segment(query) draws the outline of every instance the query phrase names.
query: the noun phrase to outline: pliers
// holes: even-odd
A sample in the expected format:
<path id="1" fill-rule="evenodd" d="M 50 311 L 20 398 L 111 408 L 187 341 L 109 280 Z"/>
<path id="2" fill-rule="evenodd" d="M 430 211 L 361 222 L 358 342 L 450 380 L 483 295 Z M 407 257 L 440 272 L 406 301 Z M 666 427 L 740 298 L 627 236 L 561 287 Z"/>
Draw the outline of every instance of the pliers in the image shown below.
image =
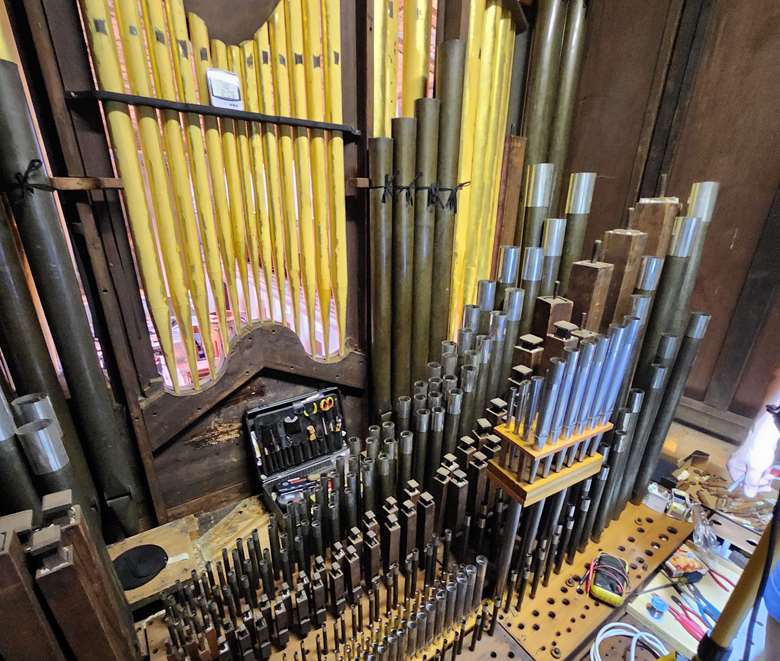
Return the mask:
<path id="1" fill-rule="evenodd" d="M 689 584 L 684 587 L 688 591 L 695 602 L 699 613 L 704 617 L 712 621 L 713 625 L 720 616 L 721 612 L 709 601 L 704 596 L 696 586 L 692 584 Z"/>
<path id="2" fill-rule="evenodd" d="M 684 615 L 692 622 L 698 626 L 701 624 L 700 628 L 706 631 L 711 628 L 706 619 L 701 615 L 682 598 L 672 595 L 669 597 L 681 610 Z"/>
<path id="3" fill-rule="evenodd" d="M 698 641 L 704 637 L 706 633 L 697 623 L 685 614 L 685 611 L 680 611 L 669 605 L 669 611 L 676 620 L 685 630 L 691 636 Z M 683 603 L 674 597 L 675 603 Z"/>

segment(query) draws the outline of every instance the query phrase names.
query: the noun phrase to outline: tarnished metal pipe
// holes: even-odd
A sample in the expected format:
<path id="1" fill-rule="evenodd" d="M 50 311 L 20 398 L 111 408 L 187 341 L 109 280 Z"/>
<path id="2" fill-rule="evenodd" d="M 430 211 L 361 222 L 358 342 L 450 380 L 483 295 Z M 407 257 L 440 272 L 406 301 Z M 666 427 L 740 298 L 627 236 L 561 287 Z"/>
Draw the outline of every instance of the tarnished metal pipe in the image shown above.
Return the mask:
<path id="1" fill-rule="evenodd" d="M 428 450 L 428 439 L 429 435 L 431 412 L 426 407 L 415 411 L 414 426 L 415 439 L 414 446 L 414 479 L 421 485 L 425 485 L 425 469 Z"/>
<path id="2" fill-rule="evenodd" d="M 73 476 L 69 460 L 62 441 L 62 437 L 52 420 L 44 419 L 27 423 L 17 428 L 17 435 L 39 491 L 44 494 L 67 489 L 78 488 Z"/>
<path id="3" fill-rule="evenodd" d="M 412 325 L 412 379 L 423 378 L 429 357 L 433 271 L 433 252 L 434 248 L 436 199 L 430 193 L 430 187 L 437 182 L 437 151 L 439 139 L 439 121 L 440 101 L 432 98 L 418 98 L 414 104 L 417 127 L 415 200 L 414 219 L 414 262 L 413 317 L 406 321 Z"/>
<path id="4" fill-rule="evenodd" d="M 556 172 L 551 205 L 551 209 L 557 211 L 563 177 L 563 169 L 566 162 L 576 102 L 577 91 L 583 58 L 586 29 L 586 0 L 568 0 L 567 6 L 560 66 L 557 97 L 555 103 L 555 112 L 551 132 L 548 160 L 555 164 Z"/>
<path id="5" fill-rule="evenodd" d="M 478 373 L 477 368 L 471 365 L 465 365 L 461 368 L 460 379 L 460 387 L 463 394 L 462 409 L 459 422 L 459 436 L 470 435 L 475 418 L 475 406 L 476 384 Z"/>
<path id="6" fill-rule="evenodd" d="M 508 317 L 506 313 L 498 311 L 494 311 L 490 313 L 490 326 L 489 330 L 493 341 L 493 349 L 489 368 L 490 372 L 487 391 L 487 397 L 488 401 L 499 395 L 507 384 L 501 380 L 503 368 L 504 351 L 507 333 Z"/>
<path id="7" fill-rule="evenodd" d="M 480 318 L 479 333 L 483 334 L 488 332 L 490 324 L 490 315 L 496 308 L 495 302 L 496 288 L 496 282 L 492 280 L 480 280 L 477 284 L 477 304 L 480 309 Z"/>
<path id="8" fill-rule="evenodd" d="M 412 400 L 407 394 L 396 398 L 395 413 L 395 417 L 394 419 L 396 427 L 399 433 L 410 430 L 410 425 L 412 406 Z"/>
<path id="9" fill-rule="evenodd" d="M 393 200 L 391 190 L 393 167 L 393 141 L 388 138 L 369 139 L 369 178 L 371 189 L 369 193 L 370 217 L 371 337 L 371 367 L 375 411 L 382 412 L 389 410 L 391 401 L 392 325 L 392 294 L 393 284 L 392 247 Z"/>
<path id="10" fill-rule="evenodd" d="M 486 335 L 478 335 L 477 339 L 480 355 L 478 370 L 477 391 L 475 408 L 480 414 L 485 410 L 488 399 L 488 392 L 490 373 L 490 366 L 493 354 L 495 343 L 493 337 Z"/>
<path id="11" fill-rule="evenodd" d="M 403 489 L 408 482 L 412 478 L 413 470 L 414 438 L 414 434 L 410 431 L 402 431 L 399 436 L 400 439 L 398 449 L 399 454 L 398 469 L 398 482 Z"/>
<path id="12" fill-rule="evenodd" d="M 659 459 L 663 444 L 669 430 L 702 341 L 705 335 L 711 317 L 708 313 L 694 312 L 690 316 L 687 328 L 684 335 L 674 364 L 671 369 L 666 387 L 651 430 L 647 442 L 633 489 L 633 503 L 641 502 Z"/>
<path id="13" fill-rule="evenodd" d="M 549 216 L 554 174 L 554 165 L 550 163 L 541 163 L 530 160 L 527 156 L 526 161 L 530 163 L 527 169 L 525 193 L 525 208 L 524 221 L 516 226 L 515 245 L 521 245 L 525 248 L 541 246 L 543 222 Z M 532 140 L 529 135 L 529 145 Z"/>
<path id="14" fill-rule="evenodd" d="M 520 288 L 512 287 L 506 289 L 503 304 L 503 309 L 506 316 L 506 334 L 501 361 L 501 369 L 500 382 L 501 388 L 505 388 L 510 377 L 513 364 L 514 352 L 520 333 L 525 291 Z"/>
<path id="15" fill-rule="evenodd" d="M 0 389 L 0 482 L 3 486 L 0 498 L 0 513 L 7 514 L 29 509 L 33 511 L 35 523 L 39 520 L 41 502 L 34 485 L 22 452 L 17 444 L 16 433 L 16 425 L 4 393 Z"/>
<path id="16" fill-rule="evenodd" d="M 394 163 L 393 250 L 392 369 L 392 394 L 393 398 L 409 393 L 411 384 L 411 350 L 413 303 L 414 217 L 413 207 L 414 195 L 413 186 L 415 175 L 415 140 L 417 123 L 414 118 L 400 117 L 391 120 L 394 142 Z"/>
<path id="17" fill-rule="evenodd" d="M 579 172 L 570 174 L 568 193 L 565 212 L 567 222 L 561 263 L 559 271 L 560 291 L 562 295 L 566 295 L 573 263 L 582 259 L 583 249 L 587 226 L 597 174 L 593 172 Z"/>
<path id="18" fill-rule="evenodd" d="M 430 354 L 435 357 L 440 342 L 447 338 L 450 297 L 454 216 L 458 170 L 464 64 L 465 60 L 465 42 L 461 40 L 448 40 L 438 46 L 438 66 L 436 78 L 436 97 L 441 101 L 438 154 L 438 183 L 444 197 L 436 209 L 433 264 L 433 281 L 436 285 L 437 295 L 431 299 Z"/>
<path id="19" fill-rule="evenodd" d="M 540 292 L 540 296 L 553 296 L 555 292 L 559 271 L 566 228 L 566 218 L 548 218 L 544 220 L 543 233 L 543 248 L 544 254 L 542 280 Z"/>
<path id="20" fill-rule="evenodd" d="M 543 266 L 544 253 L 542 247 L 530 247 L 525 249 L 522 271 L 521 288 L 525 291 L 520 329 L 520 334 L 523 335 L 530 332 L 533 319 L 534 309 L 541 285 Z"/>
<path id="21" fill-rule="evenodd" d="M 462 327 L 470 328 L 475 334 L 481 332 L 479 331 L 481 311 L 478 305 L 468 304 L 463 306 L 463 320 Z"/>
<path id="22" fill-rule="evenodd" d="M 51 420 L 57 432 L 61 435 L 63 433 L 50 399 L 45 393 L 33 393 L 15 398 L 11 403 L 16 415 L 16 417 L 20 424 L 31 422 L 36 420 L 47 419 Z"/>
<path id="23" fill-rule="evenodd" d="M 427 489 L 430 485 L 433 474 L 441 461 L 444 435 L 446 411 L 442 406 L 431 409 L 430 430 L 428 448 L 428 455 L 426 463 L 425 479 L 424 484 Z"/>

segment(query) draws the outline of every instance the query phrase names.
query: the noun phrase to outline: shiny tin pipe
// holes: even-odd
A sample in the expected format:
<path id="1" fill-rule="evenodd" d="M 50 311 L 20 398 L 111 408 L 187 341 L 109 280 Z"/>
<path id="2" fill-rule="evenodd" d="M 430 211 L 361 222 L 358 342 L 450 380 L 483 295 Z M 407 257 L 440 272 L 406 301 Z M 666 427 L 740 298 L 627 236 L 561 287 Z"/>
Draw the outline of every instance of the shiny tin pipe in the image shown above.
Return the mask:
<path id="1" fill-rule="evenodd" d="M 550 367 L 545 382 L 544 392 L 540 406 L 539 413 L 539 421 L 534 435 L 536 448 L 540 449 L 543 448 L 548 439 L 555 411 L 556 404 L 562 381 L 565 369 L 565 365 L 564 361 L 557 357 L 553 357 L 550 361 Z"/>
<path id="2" fill-rule="evenodd" d="M 395 412 L 395 425 L 399 433 L 409 430 L 411 417 L 412 405 L 412 399 L 407 395 L 402 395 L 396 399 Z"/>
<path id="3" fill-rule="evenodd" d="M 506 384 L 501 381 L 501 377 L 503 366 L 503 360 L 504 348 L 506 340 L 508 320 L 506 313 L 497 311 L 490 312 L 490 333 L 493 340 L 493 349 L 489 367 L 490 373 L 488 382 L 487 395 L 488 401 L 499 395 Z"/>
<path id="4" fill-rule="evenodd" d="M 369 180 L 372 188 L 369 192 L 370 231 L 371 343 L 371 355 L 375 410 L 381 412 L 389 410 L 391 399 L 392 326 L 392 289 L 393 285 L 392 246 L 393 199 L 384 187 L 391 180 L 393 171 L 393 141 L 388 138 L 369 139 Z"/>
<path id="5" fill-rule="evenodd" d="M 559 268 L 560 291 L 564 296 L 567 291 L 571 272 L 572 264 L 582 258 L 583 249 L 589 214 L 597 175 L 593 172 L 579 172 L 570 174 L 568 194 L 565 210 L 567 223 L 560 269 Z"/>
<path id="6" fill-rule="evenodd" d="M 626 328 L 611 323 L 608 334 L 609 342 L 607 352 L 596 390 L 596 396 L 590 409 L 587 413 L 588 418 L 587 427 L 592 428 L 598 424 L 599 414 L 605 406 L 609 387 L 617 377 L 617 367 L 620 355 L 623 348 L 623 339 L 625 335 Z"/>
<path id="7" fill-rule="evenodd" d="M 54 474 L 62 474 L 69 465 L 69 459 L 63 445 L 61 435 L 51 420 L 35 420 L 18 427 L 17 434 L 33 475 L 38 479 L 48 480 Z M 71 488 L 70 484 L 58 477 L 46 486 L 68 484 L 62 488 Z"/>
<path id="8" fill-rule="evenodd" d="M 542 248 L 538 247 L 530 247 L 525 249 L 524 256 L 521 286 L 525 292 L 523 304 L 523 309 L 520 328 L 520 335 L 530 332 L 536 300 L 539 294 L 543 269 L 544 252 Z"/>
<path id="9" fill-rule="evenodd" d="M 548 218 L 544 220 L 543 231 L 543 249 L 544 253 L 542 279 L 540 296 L 552 296 L 555 292 L 555 285 L 558 277 L 566 228 L 566 218 Z"/>
<path id="10" fill-rule="evenodd" d="M 62 435 L 62 429 L 58 422 L 57 417 L 48 395 L 41 393 L 33 393 L 16 398 L 12 401 L 12 405 L 16 413 L 16 417 L 22 424 L 38 420 L 47 419 L 51 420 L 56 433 Z"/>
<path id="11" fill-rule="evenodd" d="M 461 368 L 460 379 L 460 385 L 463 395 L 462 409 L 459 424 L 459 436 L 470 435 L 475 418 L 475 406 L 476 384 L 478 373 L 477 367 L 469 365 L 465 365 Z"/>
<path id="12" fill-rule="evenodd" d="M 664 258 L 646 255 L 642 258 L 636 286 L 634 293 L 639 294 L 654 295 L 657 289 L 663 268 L 664 262 Z"/>
<path id="13" fill-rule="evenodd" d="M 426 463 L 425 484 L 426 488 L 429 488 L 433 474 L 441 462 L 445 425 L 446 410 L 440 406 L 431 409 L 430 428 L 428 448 L 428 455 Z"/>
<path id="14" fill-rule="evenodd" d="M 398 478 L 402 489 L 408 482 L 412 478 L 413 470 L 414 434 L 410 431 L 404 431 L 400 433 L 398 471 Z"/>
<path id="15" fill-rule="evenodd" d="M 449 392 L 447 399 L 447 404 L 445 420 L 444 441 L 444 453 L 454 453 L 456 448 L 460 427 L 460 421 L 462 414 L 464 391 L 460 388 L 452 388 Z"/>
<path id="16" fill-rule="evenodd" d="M 425 485 L 425 469 L 428 450 L 428 441 L 430 425 L 431 412 L 426 407 L 415 411 L 414 426 L 415 430 L 414 471 L 414 479 L 421 485 Z"/>
<path id="17" fill-rule="evenodd" d="M 526 418 L 525 421 L 525 431 L 524 436 L 526 440 L 531 440 L 535 426 L 537 415 L 539 413 L 542 394 L 545 382 L 545 378 L 541 376 L 533 376 L 530 380 Z"/>
<path id="18" fill-rule="evenodd" d="M 494 337 L 480 335 L 476 337 L 480 340 L 480 355 L 478 379 L 477 385 L 476 408 L 480 416 L 487 406 L 488 396 L 488 391 L 490 372 L 490 367 L 495 345 Z"/>
<path id="19" fill-rule="evenodd" d="M 432 361 L 427 364 L 428 374 L 429 380 L 432 378 L 442 378 L 442 367 L 440 363 L 435 361 Z"/>
<path id="20" fill-rule="evenodd" d="M 596 348 L 585 388 L 585 392 L 575 419 L 575 433 L 582 433 L 586 430 L 588 417 L 591 410 L 597 394 L 597 388 L 599 383 L 607 352 L 609 341 L 607 337 L 603 336 L 597 339 Z"/>
<path id="21" fill-rule="evenodd" d="M 19 447 L 16 437 L 16 428 L 10 407 L 3 393 L 0 389 L 0 481 L 3 485 L 3 493 L 0 499 L 0 513 L 7 514 L 29 509 L 33 511 L 34 521 L 38 522 L 41 504 L 23 454 Z"/>
<path id="22" fill-rule="evenodd" d="M 556 403 L 552 424 L 551 441 L 553 444 L 557 443 L 562 433 L 565 414 L 571 399 L 572 391 L 579 361 L 580 348 L 565 348 L 564 352 L 565 368 L 560 389 L 560 393 Z"/>
<path id="23" fill-rule="evenodd" d="M 532 163 L 528 166 L 525 193 L 525 216 L 523 224 L 519 224 L 516 232 L 515 243 L 525 248 L 541 246 L 543 222 L 549 214 L 554 175 L 554 165 L 550 163 L 541 163 L 530 160 L 527 153 L 527 162 Z M 529 135 L 529 145 L 531 140 Z"/>
<path id="24" fill-rule="evenodd" d="M 463 322 L 462 326 L 470 328 L 475 333 L 479 333 L 480 319 L 481 311 L 478 305 L 469 304 L 463 306 Z"/>
<path id="25" fill-rule="evenodd" d="M 507 319 L 506 336 L 503 349 L 503 354 L 501 360 L 501 368 L 500 383 L 505 387 L 511 375 L 511 371 L 513 366 L 514 351 L 520 332 L 525 291 L 521 288 L 511 287 L 506 289 L 503 304 L 503 309 Z"/>
<path id="26" fill-rule="evenodd" d="M 501 245 L 499 253 L 499 264 L 497 272 L 496 299 L 496 306 L 504 306 L 505 296 L 506 289 L 517 285 L 522 252 L 521 246 L 509 245 Z"/>
<path id="27" fill-rule="evenodd" d="M 580 353 L 576 372 L 573 381 L 571 393 L 567 403 L 562 432 L 564 437 L 568 437 L 574 432 L 580 409 L 589 380 L 594 357 L 599 340 L 590 338 L 580 343 L 579 348 Z"/>

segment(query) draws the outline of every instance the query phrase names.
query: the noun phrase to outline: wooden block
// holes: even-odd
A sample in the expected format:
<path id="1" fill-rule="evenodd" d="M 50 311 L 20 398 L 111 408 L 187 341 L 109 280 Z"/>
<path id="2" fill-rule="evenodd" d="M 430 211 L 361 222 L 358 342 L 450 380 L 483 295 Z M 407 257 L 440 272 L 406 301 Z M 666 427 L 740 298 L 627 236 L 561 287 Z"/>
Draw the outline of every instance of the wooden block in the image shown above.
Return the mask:
<path id="1" fill-rule="evenodd" d="M 515 231 L 519 205 L 522 192 L 522 185 L 527 137 L 511 135 L 509 138 L 506 174 L 504 181 L 503 198 L 503 206 L 501 210 L 501 225 L 499 245 L 514 245 Z"/>
<path id="2" fill-rule="evenodd" d="M 544 350 L 543 346 L 544 342 L 542 338 L 532 334 L 525 334 L 518 339 L 518 343 L 515 347 L 513 359 L 513 363 L 517 365 L 522 365 L 536 372 L 540 365 L 542 360 Z"/>
<path id="3" fill-rule="evenodd" d="M 645 254 L 661 257 L 666 256 L 670 242 L 675 218 L 679 215 L 681 209 L 678 198 L 670 197 L 660 198 L 641 198 L 629 216 L 629 227 L 646 233 L 648 235 L 645 247 Z"/>
<path id="4" fill-rule="evenodd" d="M 55 661 L 64 660 L 65 658 L 35 594 L 33 580 L 27 567 L 21 543 L 13 532 L 5 530 L 0 533 L 0 622 L 0 657 L 7 659 L 51 659 Z"/>
<path id="5" fill-rule="evenodd" d="M 600 328 L 613 271 L 613 265 L 602 261 L 581 260 L 573 264 L 567 293 L 574 303 L 572 321 L 587 329 L 598 332 Z M 584 323 L 580 322 L 586 314 Z"/>
<path id="6" fill-rule="evenodd" d="M 645 249 L 647 238 L 647 233 L 634 229 L 616 229 L 605 232 L 602 248 L 602 258 L 604 262 L 613 264 L 614 268 L 605 305 L 600 331 L 604 332 L 611 322 L 620 323 L 624 315 L 629 314 L 631 307 L 630 297 L 635 289 L 642 255 L 646 254 Z"/>
<path id="7" fill-rule="evenodd" d="M 541 337 L 545 337 L 550 333 L 554 332 L 554 324 L 558 321 L 571 321 L 573 308 L 573 301 L 567 298 L 551 296 L 543 296 L 537 298 L 532 321 L 532 333 Z"/>

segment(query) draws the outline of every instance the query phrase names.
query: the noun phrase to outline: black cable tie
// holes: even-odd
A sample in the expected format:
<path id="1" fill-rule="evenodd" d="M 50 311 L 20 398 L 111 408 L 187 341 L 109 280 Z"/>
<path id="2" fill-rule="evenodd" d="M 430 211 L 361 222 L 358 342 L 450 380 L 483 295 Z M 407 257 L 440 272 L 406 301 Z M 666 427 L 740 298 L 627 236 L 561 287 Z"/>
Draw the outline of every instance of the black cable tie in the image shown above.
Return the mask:
<path id="1" fill-rule="evenodd" d="M 387 203 L 388 199 L 392 198 L 394 189 L 393 186 L 393 178 L 389 175 L 385 175 L 385 179 L 383 184 L 371 186 L 368 187 L 368 190 L 382 190 L 381 203 Z"/>
<path id="2" fill-rule="evenodd" d="M 51 192 L 55 189 L 49 184 L 37 183 L 30 182 L 30 177 L 43 168 L 41 159 L 32 159 L 28 164 L 24 173 L 18 172 L 14 175 L 15 182 L 8 187 L 6 191 L 11 199 L 15 202 L 23 200 L 28 194 L 32 194 L 37 190 Z"/>
<path id="3" fill-rule="evenodd" d="M 446 191 L 450 193 L 446 203 L 441 207 L 449 209 L 453 213 L 457 213 L 457 195 L 459 191 L 471 184 L 470 180 L 465 182 L 461 182 L 452 187 L 440 187 L 438 191 Z"/>
<path id="4" fill-rule="evenodd" d="M 408 185 L 404 186 L 394 186 L 393 190 L 393 194 L 406 192 L 406 199 L 407 203 L 410 207 L 414 207 L 414 193 L 416 189 L 416 183 L 419 178 L 418 174 Z"/>

